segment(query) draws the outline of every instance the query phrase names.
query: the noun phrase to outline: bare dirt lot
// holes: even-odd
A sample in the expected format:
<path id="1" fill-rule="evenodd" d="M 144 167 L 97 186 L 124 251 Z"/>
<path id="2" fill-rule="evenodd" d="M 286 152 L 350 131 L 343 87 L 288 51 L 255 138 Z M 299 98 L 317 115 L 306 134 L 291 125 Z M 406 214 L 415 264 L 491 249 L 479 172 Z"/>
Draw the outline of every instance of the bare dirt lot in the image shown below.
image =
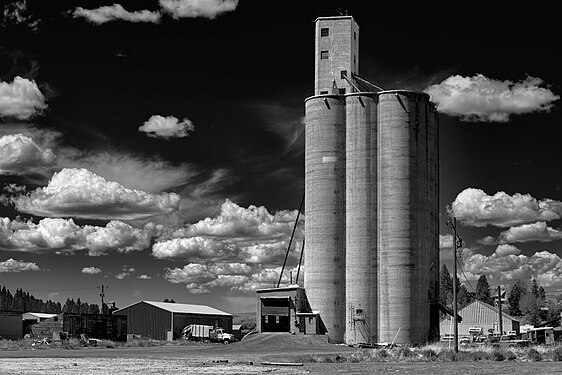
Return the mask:
<path id="1" fill-rule="evenodd" d="M 306 355 L 339 354 L 345 355 L 362 350 L 339 345 L 328 344 L 321 338 L 311 336 L 298 338 L 288 335 L 256 335 L 242 342 L 226 345 L 209 344 L 205 345 L 149 347 L 101 348 L 57 349 L 6 351 L 0 351 L 0 374 L 178 374 L 344 374 L 348 375 L 377 373 L 386 374 L 413 374 L 417 375 L 464 374 L 562 374 L 562 362 L 495 362 L 491 361 L 473 362 L 414 362 L 406 361 L 339 363 L 311 363 L 305 362 L 300 366 L 264 365 L 263 362 L 297 362 Z"/>

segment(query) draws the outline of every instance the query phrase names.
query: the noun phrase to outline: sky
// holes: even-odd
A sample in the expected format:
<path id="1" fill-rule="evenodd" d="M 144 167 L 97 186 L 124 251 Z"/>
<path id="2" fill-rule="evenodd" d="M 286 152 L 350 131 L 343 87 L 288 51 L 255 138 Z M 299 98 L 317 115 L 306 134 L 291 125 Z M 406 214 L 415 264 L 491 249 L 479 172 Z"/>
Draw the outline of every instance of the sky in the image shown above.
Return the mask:
<path id="1" fill-rule="evenodd" d="M 471 289 L 482 274 L 492 286 L 513 284 L 517 280 L 534 278 L 552 295 L 562 292 L 562 193 L 560 143 L 562 138 L 560 105 L 561 79 L 556 24 L 547 11 L 472 5 L 468 8 L 442 9 L 423 3 L 417 8 L 379 4 L 375 13 L 365 1 L 149 0 L 7 1 L 0 14 L 0 285 L 27 290 L 38 298 L 63 302 L 68 298 L 99 304 L 99 286 L 106 285 L 105 298 L 120 307 L 142 300 L 173 299 L 177 302 L 205 304 L 233 313 L 255 310 L 255 289 L 275 286 L 289 245 L 304 190 L 304 100 L 314 91 L 314 20 L 319 16 L 351 14 L 360 25 L 359 75 L 386 89 L 409 89 L 427 92 L 440 112 L 440 261 L 452 269 L 452 239 L 445 221 L 454 215 L 463 244 L 459 252 L 460 280 Z M 286 267 L 296 278 L 307 208 L 299 218 Z M 290 273 L 283 273 L 282 284 L 290 283 Z"/>

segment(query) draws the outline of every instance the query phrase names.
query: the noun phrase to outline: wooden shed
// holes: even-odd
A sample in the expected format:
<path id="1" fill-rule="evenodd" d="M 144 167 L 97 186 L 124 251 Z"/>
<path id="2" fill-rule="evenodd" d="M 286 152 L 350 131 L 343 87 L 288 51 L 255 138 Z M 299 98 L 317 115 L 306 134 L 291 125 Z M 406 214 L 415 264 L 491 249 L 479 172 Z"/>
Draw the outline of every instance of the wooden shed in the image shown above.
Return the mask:
<path id="1" fill-rule="evenodd" d="M 205 305 L 200 305 L 147 301 L 141 301 L 117 310 L 112 313 L 115 315 L 127 315 L 127 333 L 151 338 L 161 340 L 171 340 L 179 337 L 183 328 L 188 325 L 193 324 L 209 325 L 223 329 L 231 334 L 233 315 Z"/>

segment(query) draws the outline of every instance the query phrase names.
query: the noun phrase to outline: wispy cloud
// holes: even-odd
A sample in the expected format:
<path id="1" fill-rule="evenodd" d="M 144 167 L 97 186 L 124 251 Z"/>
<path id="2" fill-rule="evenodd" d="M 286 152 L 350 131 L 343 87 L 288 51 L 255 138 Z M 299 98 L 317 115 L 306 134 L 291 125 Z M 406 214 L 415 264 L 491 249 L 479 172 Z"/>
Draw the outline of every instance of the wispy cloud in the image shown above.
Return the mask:
<path id="1" fill-rule="evenodd" d="M 540 78 L 529 77 L 518 82 L 496 80 L 478 74 L 471 77 L 451 76 L 440 83 L 431 86 L 424 90 L 437 105 L 437 109 L 441 112 L 453 116 L 460 116 L 463 121 L 492 122 L 508 122 L 511 115 L 538 112 L 548 112 L 553 105 L 554 101 L 559 100 L 560 96 L 554 94 L 549 88 L 543 87 L 544 83 Z"/>
<path id="2" fill-rule="evenodd" d="M 35 19 L 30 15 L 28 13 L 27 8 L 27 4 L 26 0 L 18 0 L 20 1 L 15 1 L 4 6 L 2 13 L 3 13 L 3 18 L 1 22 L 2 25 L 17 24 L 24 24 L 36 32 L 41 21 L 39 19 Z"/>
<path id="3" fill-rule="evenodd" d="M 165 117 L 158 115 L 152 115 L 143 125 L 138 128 L 139 132 L 143 132 L 148 136 L 154 138 L 168 139 L 173 138 L 180 138 L 187 137 L 189 132 L 195 129 L 193 124 L 189 119 L 185 118 L 180 122 L 176 117 L 170 116 Z"/>
<path id="4" fill-rule="evenodd" d="M 36 263 L 30 262 L 26 262 L 21 260 L 17 261 L 11 258 L 5 261 L 0 262 L 0 273 L 7 272 L 13 272 L 36 271 L 40 270 Z"/>
<path id="5" fill-rule="evenodd" d="M 492 197 L 480 189 L 468 188 L 458 194 L 451 206 L 451 211 L 454 216 L 464 224 L 469 226 L 482 227 L 489 225 L 500 227 L 507 227 L 539 221 L 550 221 L 562 218 L 562 202 L 550 199 L 537 200 L 529 194 L 524 194 L 516 193 L 511 196 L 502 191 L 495 193 Z"/>
<path id="6" fill-rule="evenodd" d="M 76 18 L 85 18 L 90 22 L 96 24 L 102 24 L 110 21 L 121 20 L 131 22 L 141 22 L 158 23 L 161 17 L 161 13 L 147 10 L 133 11 L 129 11 L 119 4 L 116 3 L 110 6 L 104 6 L 94 9 L 85 9 L 81 7 L 77 7 L 72 14 Z"/>
<path id="7" fill-rule="evenodd" d="M 12 117 L 21 120 L 26 120 L 32 118 L 33 116 L 42 114 L 47 108 L 46 100 L 35 81 L 16 76 L 11 83 L 0 81 L 0 117 Z"/>
<path id="8" fill-rule="evenodd" d="M 122 5 L 115 3 L 110 6 L 104 6 L 93 9 L 86 9 L 79 7 L 72 12 L 73 17 L 78 18 L 85 18 L 90 22 L 96 24 L 102 24 L 107 22 L 119 20 L 131 22 L 143 22 L 156 23 L 160 22 L 162 15 L 166 14 L 175 19 L 186 18 L 194 18 L 198 17 L 212 19 L 224 13 L 234 11 L 238 4 L 238 0 L 159 0 L 159 10 L 144 10 L 130 11 L 125 9 Z"/>

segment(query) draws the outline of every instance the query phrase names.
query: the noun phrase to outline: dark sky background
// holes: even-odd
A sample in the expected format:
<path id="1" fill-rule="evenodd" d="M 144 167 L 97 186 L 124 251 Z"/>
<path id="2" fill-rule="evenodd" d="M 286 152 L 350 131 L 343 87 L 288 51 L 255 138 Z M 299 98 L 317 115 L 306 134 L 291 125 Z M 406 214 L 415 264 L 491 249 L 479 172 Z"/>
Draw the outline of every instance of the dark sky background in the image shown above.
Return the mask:
<path id="1" fill-rule="evenodd" d="M 0 79 L 11 83 L 17 75 L 35 81 L 46 98 L 48 108 L 44 114 L 24 120 L 0 116 L 0 136 L 21 133 L 43 137 L 43 145 L 56 153 L 58 162 L 34 174 L 6 173 L 0 176 L 1 185 L 27 186 L 27 192 L 47 185 L 52 173 L 66 167 L 87 168 L 126 187 L 154 193 L 175 192 L 181 196 L 180 212 L 173 222 L 163 217 L 124 221 L 137 229 L 149 222 L 159 223 L 171 230 L 188 227 L 207 217 L 216 218 L 226 198 L 245 209 L 250 205 L 263 206 L 271 213 L 298 209 L 304 188 L 303 100 L 314 92 L 314 19 L 319 16 L 337 15 L 341 7 L 356 19 L 360 27 L 360 75 L 387 89 L 424 89 L 455 75 L 470 77 L 480 74 L 494 80 L 520 82 L 529 76 L 542 79 L 544 86 L 559 96 L 561 83 L 558 33 L 552 11 L 468 5 L 440 9 L 426 2 L 412 8 L 402 2 L 394 5 L 363 1 L 286 1 L 280 2 L 241 0 L 235 10 L 218 15 L 215 19 L 162 16 L 160 23 L 112 21 L 98 25 L 71 14 L 78 7 L 92 9 L 113 4 L 105 1 L 27 1 L 22 21 L 5 16 L 0 31 Z M 508 122 L 475 122 L 440 114 L 440 181 L 441 233 L 446 235 L 446 209 L 465 188 L 477 188 L 492 196 L 497 192 L 529 194 L 538 200 L 562 201 L 560 144 L 562 137 L 559 101 L 549 110 L 510 115 Z M 1 247 L 0 262 L 10 259 L 37 264 L 38 271 L 0 272 L 0 285 L 32 291 L 35 297 L 64 302 L 69 297 L 92 303 L 98 303 L 97 285 L 108 285 L 107 298 L 122 306 L 140 300 L 172 298 L 179 302 L 206 303 L 231 312 L 253 310 L 254 292 L 230 288 L 231 284 L 212 286 L 207 293 L 190 293 L 185 282 L 170 282 L 165 269 L 180 269 L 194 259 L 187 257 L 160 259 L 151 254 L 151 246 L 127 253 L 107 249 L 107 255 L 93 257 L 82 251 L 60 254 L 69 244 L 57 247 L 45 246 L 39 249 Z M 152 138 L 137 129 L 153 115 L 188 118 L 195 128 L 187 137 L 166 139 Z M 458 225 L 467 249 L 491 257 L 498 245 L 478 246 L 476 241 L 487 236 L 497 237 L 506 227 Z M 559 239 L 515 244 L 527 258 L 542 250 L 562 257 Z M 7 203 L 0 208 L 0 216 L 38 223 L 41 218 Z M 79 225 L 106 226 L 107 216 L 59 215 Z M 552 269 L 535 271 L 534 275 L 550 272 L 550 291 L 562 288 L 562 264 L 559 257 Z M 128 11 L 160 9 L 156 0 L 117 1 Z M 485 274 L 497 283 L 509 283 L 493 272 L 503 272 L 499 267 Z M 231 227 L 231 233 L 220 239 L 230 243 L 243 236 Z M 267 267 L 280 267 L 284 254 L 282 250 Z M 92 275 L 82 273 L 83 267 L 97 267 L 102 272 Z M 441 261 L 450 265 L 451 250 L 443 249 Z M 292 220 L 286 220 L 284 244 L 292 228 Z M 246 240 L 255 245 L 264 240 L 247 234 Z M 165 175 L 159 185 L 153 172 L 157 169 Z M 259 273 L 264 264 L 252 263 L 252 273 Z M 559 218 L 547 224 L 556 231 L 560 226 Z M 121 280 L 114 276 L 131 269 Z M 219 258 L 206 257 L 208 266 Z M 152 244 L 164 238 L 155 235 Z M 289 260 L 295 266 L 298 254 Z"/>

